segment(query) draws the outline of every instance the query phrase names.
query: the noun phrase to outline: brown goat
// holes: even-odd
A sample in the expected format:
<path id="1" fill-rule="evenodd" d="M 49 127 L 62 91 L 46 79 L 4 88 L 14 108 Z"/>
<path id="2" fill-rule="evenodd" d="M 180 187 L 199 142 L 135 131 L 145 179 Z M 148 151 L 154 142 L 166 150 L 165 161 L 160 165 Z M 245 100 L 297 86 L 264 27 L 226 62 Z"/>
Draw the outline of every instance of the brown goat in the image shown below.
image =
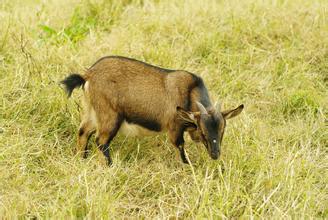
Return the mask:
<path id="1" fill-rule="evenodd" d="M 215 109 L 211 103 L 208 93 L 203 81 L 200 77 L 186 71 L 163 69 L 134 59 L 117 56 L 110 56 L 102 58 L 89 68 L 84 75 L 72 74 L 62 81 L 69 97 L 75 87 L 83 86 L 84 94 L 84 105 L 82 119 L 78 134 L 77 150 L 87 157 L 87 143 L 91 134 L 96 131 L 96 143 L 107 159 L 108 165 L 112 163 L 110 155 L 109 145 L 119 130 L 129 134 L 137 133 L 144 134 L 155 132 L 168 132 L 168 136 L 173 145 L 178 148 L 183 162 L 188 163 L 184 149 L 183 133 L 187 130 L 194 141 L 201 141 L 205 146 L 210 156 L 214 159 L 219 158 L 220 148 L 226 124 L 226 119 L 236 116 L 243 110 L 243 105 L 231 110 L 221 112 Z"/>

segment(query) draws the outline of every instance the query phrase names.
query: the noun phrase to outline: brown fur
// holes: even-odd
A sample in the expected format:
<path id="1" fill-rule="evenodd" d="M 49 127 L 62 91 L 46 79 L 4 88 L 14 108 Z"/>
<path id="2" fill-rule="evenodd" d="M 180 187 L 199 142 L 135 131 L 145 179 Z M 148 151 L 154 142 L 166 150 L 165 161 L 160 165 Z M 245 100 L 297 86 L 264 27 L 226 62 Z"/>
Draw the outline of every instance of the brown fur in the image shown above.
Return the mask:
<path id="1" fill-rule="evenodd" d="M 145 129 L 155 132 L 168 132 L 169 139 L 179 150 L 183 161 L 187 162 L 184 152 L 183 143 L 184 145 L 183 135 L 184 131 L 189 130 L 193 139 L 197 136 L 197 131 L 205 130 L 196 128 L 201 127 L 200 123 L 201 115 L 195 102 L 201 103 L 207 109 L 213 109 L 207 114 L 213 116 L 217 114 L 209 99 L 207 90 L 201 78 L 187 71 L 162 69 L 133 59 L 122 57 L 104 57 L 95 63 L 82 77 L 85 81 L 84 88 L 84 104 L 82 116 L 82 121 L 79 129 L 78 144 L 77 151 L 85 153 L 89 136 L 96 130 L 97 143 L 107 158 L 109 163 L 111 163 L 109 152 L 109 143 L 115 136 L 119 130 L 123 122 L 127 122 L 131 124 L 137 124 Z M 221 123 L 220 132 L 224 129 L 225 123 Z M 187 118 L 193 114 L 192 120 Z M 181 111 L 176 109 L 181 106 Z M 219 117 L 224 118 L 220 113 Z"/>

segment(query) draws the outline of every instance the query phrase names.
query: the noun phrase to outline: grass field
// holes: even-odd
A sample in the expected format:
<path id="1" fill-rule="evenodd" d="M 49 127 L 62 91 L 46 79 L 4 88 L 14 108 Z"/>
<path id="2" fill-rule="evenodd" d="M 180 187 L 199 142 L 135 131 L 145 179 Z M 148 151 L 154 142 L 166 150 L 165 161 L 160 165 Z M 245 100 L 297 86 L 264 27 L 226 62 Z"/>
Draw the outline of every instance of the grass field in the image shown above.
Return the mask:
<path id="1" fill-rule="evenodd" d="M 151 218 L 211 219 L 226 218 L 261 218 L 293 219 L 328 218 L 328 1 L 286 0 L 250 0 L 158 1 L 143 0 L 103 1 L 53 0 L 49 1 L 33 0 L 0 0 L 0 219 L 25 218 L 88 218 L 92 219 Z M 224 108 L 232 108 L 245 103 L 245 109 L 241 115 L 229 121 L 223 142 L 221 161 L 212 161 L 203 147 L 192 143 L 188 136 L 186 149 L 193 166 L 182 165 L 174 147 L 170 145 L 166 135 L 138 139 L 119 136 L 112 143 L 113 166 L 109 168 L 104 165 L 103 160 L 92 139 L 93 152 L 88 159 L 79 158 L 73 154 L 79 122 L 79 100 L 83 91 L 75 90 L 72 99 L 67 98 L 58 82 L 73 71 L 81 73 L 98 59 L 106 55 L 119 55 L 131 57 L 160 66 L 173 69 L 184 69 L 202 76 L 211 94 L 213 101 L 220 100 Z"/>

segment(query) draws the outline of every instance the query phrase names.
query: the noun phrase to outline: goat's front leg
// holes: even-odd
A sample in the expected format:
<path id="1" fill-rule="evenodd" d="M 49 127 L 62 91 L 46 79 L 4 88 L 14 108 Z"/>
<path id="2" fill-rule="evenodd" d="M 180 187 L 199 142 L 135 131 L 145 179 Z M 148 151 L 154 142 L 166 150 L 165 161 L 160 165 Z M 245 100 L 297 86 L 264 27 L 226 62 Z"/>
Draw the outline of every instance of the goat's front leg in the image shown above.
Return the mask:
<path id="1" fill-rule="evenodd" d="M 180 154 L 180 156 L 183 162 L 183 163 L 188 164 L 189 164 L 189 163 L 186 157 L 184 148 L 184 144 L 183 144 L 179 146 L 178 147 Z"/>
<path id="2" fill-rule="evenodd" d="M 181 160 L 182 158 L 183 163 L 188 164 L 190 164 L 189 163 L 186 157 L 184 147 L 184 143 L 183 132 L 184 134 L 183 128 L 179 128 L 175 129 L 171 129 L 169 132 L 169 138 L 171 142 L 174 146 L 178 148 L 180 154 Z"/>

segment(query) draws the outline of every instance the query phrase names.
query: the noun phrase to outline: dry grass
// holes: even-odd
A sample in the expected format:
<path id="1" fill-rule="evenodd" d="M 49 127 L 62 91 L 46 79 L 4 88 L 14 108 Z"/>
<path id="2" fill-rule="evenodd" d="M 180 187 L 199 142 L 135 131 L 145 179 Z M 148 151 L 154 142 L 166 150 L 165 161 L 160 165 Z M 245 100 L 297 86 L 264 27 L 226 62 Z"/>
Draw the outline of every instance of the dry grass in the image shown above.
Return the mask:
<path id="1" fill-rule="evenodd" d="M 327 129 L 328 63 L 328 1 L 286 0 L 264 1 L 260 0 L 230 1 L 168 1 L 131 0 L 117 1 L 38 1 L 1 0 L 0 8 L 0 217 L 5 218 L 113 218 L 235 218 L 328 218 L 328 133 Z M 75 92 L 69 101 L 57 83 L 71 72 L 81 72 L 103 55 L 125 55 L 168 68 L 185 69 L 203 76 L 214 99 L 222 100 L 224 107 L 232 107 L 244 102 L 246 109 L 238 118 L 229 122 L 225 136 L 221 161 L 211 161 L 204 148 L 188 142 L 187 151 L 192 163 L 191 167 L 182 164 L 176 157 L 176 151 L 169 143 L 165 135 L 141 139 L 119 137 L 112 143 L 114 164 L 111 168 L 102 165 L 92 139 L 94 153 L 88 159 L 84 160 L 73 155 L 76 131 L 79 123 L 79 112 L 78 101 L 81 91 Z"/>

